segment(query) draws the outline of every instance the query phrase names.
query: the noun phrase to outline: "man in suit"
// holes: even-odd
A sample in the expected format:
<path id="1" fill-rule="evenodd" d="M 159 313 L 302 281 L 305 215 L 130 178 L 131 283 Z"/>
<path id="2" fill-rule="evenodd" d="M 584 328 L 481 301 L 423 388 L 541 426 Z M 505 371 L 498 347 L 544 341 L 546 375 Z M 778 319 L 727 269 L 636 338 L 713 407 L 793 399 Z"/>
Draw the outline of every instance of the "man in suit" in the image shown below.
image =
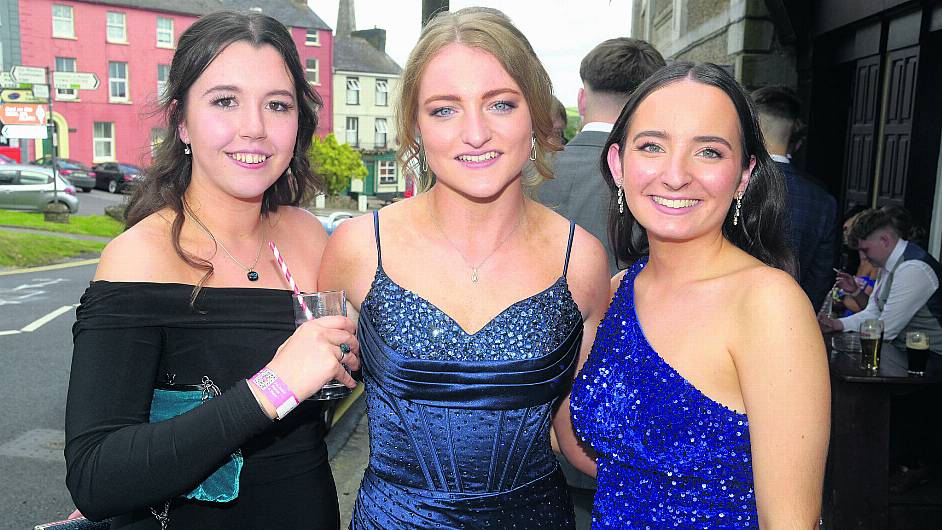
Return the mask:
<path id="1" fill-rule="evenodd" d="M 630 94 L 637 86 L 666 63 L 660 53 L 646 41 L 628 38 L 614 38 L 597 45 L 582 61 L 579 72 L 584 85 L 578 92 L 578 106 L 584 125 L 580 133 L 575 136 L 556 157 L 554 165 L 554 178 L 543 183 L 538 194 L 539 200 L 565 217 L 570 218 L 601 241 L 609 256 L 610 271 L 614 275 L 619 269 L 615 260 L 608 232 L 608 215 L 612 194 L 602 175 L 600 166 L 603 147 L 611 130 Z"/>
<path id="2" fill-rule="evenodd" d="M 798 143 L 796 133 L 799 129 L 800 100 L 794 92 L 784 87 L 764 87 L 754 92 L 752 96 L 758 110 L 760 126 L 766 143 L 766 148 L 784 175 L 788 194 L 789 240 L 798 263 L 798 282 L 816 308 L 823 302 L 833 284 L 834 276 L 832 269 L 838 240 L 836 200 L 809 175 L 794 167 L 788 155 Z"/>

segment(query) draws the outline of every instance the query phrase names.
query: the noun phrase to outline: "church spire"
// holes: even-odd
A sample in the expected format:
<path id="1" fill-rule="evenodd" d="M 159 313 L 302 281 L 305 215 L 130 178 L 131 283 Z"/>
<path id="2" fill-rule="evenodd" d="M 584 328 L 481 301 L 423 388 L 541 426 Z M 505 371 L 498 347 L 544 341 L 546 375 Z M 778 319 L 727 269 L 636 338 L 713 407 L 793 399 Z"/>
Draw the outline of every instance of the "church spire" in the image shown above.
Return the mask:
<path id="1" fill-rule="evenodd" d="M 351 33 L 356 30 L 354 6 L 354 0 L 339 0 L 339 8 L 335 33 L 336 37 L 349 37 Z"/>

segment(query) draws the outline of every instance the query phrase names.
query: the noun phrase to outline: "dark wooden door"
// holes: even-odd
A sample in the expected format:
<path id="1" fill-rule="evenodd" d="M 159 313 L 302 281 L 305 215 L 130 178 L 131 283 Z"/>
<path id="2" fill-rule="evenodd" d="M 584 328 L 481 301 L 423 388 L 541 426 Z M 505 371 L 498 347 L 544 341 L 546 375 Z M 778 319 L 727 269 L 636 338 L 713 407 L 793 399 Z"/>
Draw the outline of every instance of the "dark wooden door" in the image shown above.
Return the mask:
<path id="1" fill-rule="evenodd" d="M 887 72 L 888 78 L 885 117 L 882 130 L 882 152 L 880 174 L 876 200 L 878 207 L 888 204 L 903 206 L 905 196 L 907 177 L 909 172 L 911 139 L 918 70 L 919 46 L 914 46 L 887 53 Z"/>
<path id="2" fill-rule="evenodd" d="M 874 174 L 875 141 L 877 132 L 876 127 L 879 118 L 878 111 L 878 103 L 880 91 L 880 65 L 881 57 L 877 55 L 857 61 L 847 138 L 844 165 L 844 177 L 847 203 L 869 204 L 871 187 Z"/>

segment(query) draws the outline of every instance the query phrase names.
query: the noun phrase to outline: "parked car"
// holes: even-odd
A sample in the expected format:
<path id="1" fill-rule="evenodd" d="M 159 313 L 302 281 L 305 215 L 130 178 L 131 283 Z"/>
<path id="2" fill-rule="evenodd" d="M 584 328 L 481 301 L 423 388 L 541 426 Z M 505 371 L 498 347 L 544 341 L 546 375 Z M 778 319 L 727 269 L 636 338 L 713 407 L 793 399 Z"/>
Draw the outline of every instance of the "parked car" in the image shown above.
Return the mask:
<path id="1" fill-rule="evenodd" d="M 14 159 L 6 155 L 0 154 L 0 165 L 7 164 L 17 164 L 18 162 Z"/>
<path id="2" fill-rule="evenodd" d="M 0 209 L 35 211 L 43 211 L 47 204 L 58 202 L 66 205 L 71 213 L 77 213 L 79 206 L 79 200 L 76 196 L 76 188 L 61 177 L 54 177 L 51 168 L 21 164 L 5 164 L 0 166 Z M 54 192 L 53 178 L 57 178 L 57 188 Z"/>
<path id="3" fill-rule="evenodd" d="M 111 193 L 119 193 L 129 189 L 138 184 L 142 177 L 142 169 L 133 165 L 114 162 L 98 163 L 92 167 L 95 175 L 95 189 L 106 190 Z"/>
<path id="4" fill-rule="evenodd" d="M 328 235 L 331 235 L 334 230 L 343 222 L 355 216 L 353 213 L 342 211 L 330 213 L 328 216 L 318 215 L 317 216 L 325 229 Z"/>
<path id="5" fill-rule="evenodd" d="M 76 187 L 85 192 L 90 192 L 95 186 L 95 181 L 96 175 L 89 167 L 78 161 L 70 159 L 56 158 L 56 168 L 59 174 L 70 182 Z M 50 168 L 52 164 L 51 157 L 47 156 L 40 159 L 35 160 L 33 164 Z"/>

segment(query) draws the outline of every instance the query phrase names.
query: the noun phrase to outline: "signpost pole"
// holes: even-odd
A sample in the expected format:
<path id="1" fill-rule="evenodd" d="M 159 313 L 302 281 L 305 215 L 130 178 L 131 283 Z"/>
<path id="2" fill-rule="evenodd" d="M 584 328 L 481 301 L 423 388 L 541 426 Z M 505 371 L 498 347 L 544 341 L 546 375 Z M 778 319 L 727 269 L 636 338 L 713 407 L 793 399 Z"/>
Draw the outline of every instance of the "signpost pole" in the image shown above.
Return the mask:
<path id="1" fill-rule="evenodd" d="M 49 67 L 43 67 L 45 72 L 46 83 L 51 89 L 49 94 L 48 101 L 49 105 L 48 122 L 47 126 L 52 148 L 50 155 L 53 173 L 54 177 L 53 181 L 54 187 L 54 201 L 58 202 L 59 197 L 57 188 L 58 184 L 57 153 L 57 140 L 55 132 L 55 127 L 53 119 L 53 110 L 54 88 L 52 85 L 52 75 Z M 42 140 L 33 140 L 37 142 Z"/>

